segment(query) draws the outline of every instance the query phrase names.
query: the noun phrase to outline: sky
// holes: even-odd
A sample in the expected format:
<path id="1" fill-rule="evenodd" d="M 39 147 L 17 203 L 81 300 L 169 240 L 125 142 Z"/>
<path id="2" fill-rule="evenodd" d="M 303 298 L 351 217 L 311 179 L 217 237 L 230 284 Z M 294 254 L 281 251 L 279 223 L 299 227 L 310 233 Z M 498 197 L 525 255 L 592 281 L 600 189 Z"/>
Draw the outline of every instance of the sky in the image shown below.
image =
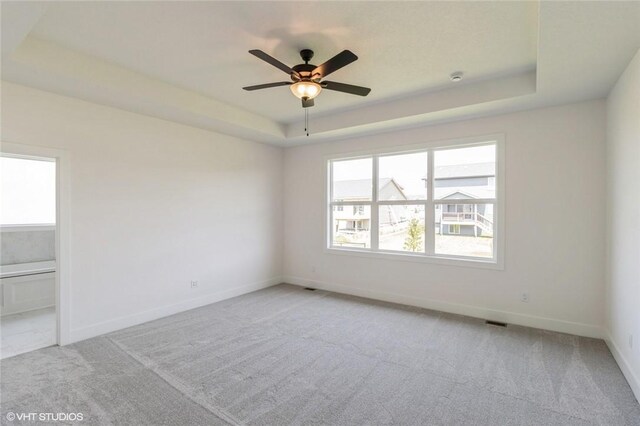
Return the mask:
<path id="1" fill-rule="evenodd" d="M 379 178 L 392 178 L 404 188 L 406 194 L 410 195 L 425 194 L 425 184 L 423 180 L 427 174 L 427 152 L 405 154 L 379 157 Z M 434 153 L 434 167 L 491 162 L 495 161 L 495 145 L 483 145 L 485 146 L 439 150 Z M 372 159 L 362 159 L 333 162 L 333 176 L 336 181 L 342 180 L 371 179 L 372 171 Z"/>
<path id="2" fill-rule="evenodd" d="M 5 157 L 0 157 L 0 225 L 35 224 L 53 224 L 56 220 L 56 163 L 51 161 L 45 161 Z"/>

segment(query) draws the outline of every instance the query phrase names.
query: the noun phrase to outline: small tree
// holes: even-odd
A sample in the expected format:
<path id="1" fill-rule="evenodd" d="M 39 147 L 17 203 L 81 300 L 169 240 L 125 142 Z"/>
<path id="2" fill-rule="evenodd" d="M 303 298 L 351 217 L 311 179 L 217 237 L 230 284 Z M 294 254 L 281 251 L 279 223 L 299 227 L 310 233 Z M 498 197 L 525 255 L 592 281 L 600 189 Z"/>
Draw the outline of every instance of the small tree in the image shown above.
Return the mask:
<path id="1" fill-rule="evenodd" d="M 404 249 L 410 251 L 417 251 L 421 250 L 422 246 L 422 239 L 424 231 L 424 226 L 419 223 L 418 219 L 415 218 L 410 220 L 406 238 L 404 244 Z"/>
<path id="2" fill-rule="evenodd" d="M 351 240 L 347 237 L 344 235 L 340 234 L 335 237 L 335 241 L 341 245 L 346 244 L 351 242 Z"/>

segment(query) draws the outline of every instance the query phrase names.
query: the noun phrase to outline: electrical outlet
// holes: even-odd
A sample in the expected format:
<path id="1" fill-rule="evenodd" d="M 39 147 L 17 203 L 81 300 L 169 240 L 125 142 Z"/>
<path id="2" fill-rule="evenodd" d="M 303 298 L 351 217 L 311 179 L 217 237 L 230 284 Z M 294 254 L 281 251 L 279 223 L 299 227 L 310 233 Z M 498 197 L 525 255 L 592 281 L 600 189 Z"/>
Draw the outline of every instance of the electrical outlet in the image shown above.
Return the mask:
<path id="1" fill-rule="evenodd" d="M 195 281 L 193 280 L 189 283 L 191 284 L 191 288 L 193 289 L 198 287 L 198 281 Z"/>
<path id="2" fill-rule="evenodd" d="M 631 334 L 629 334 L 628 341 L 630 349 L 633 349 L 633 335 Z"/>
<path id="3" fill-rule="evenodd" d="M 521 298 L 521 302 L 526 303 L 530 302 L 529 301 L 529 294 L 527 293 L 522 293 Z"/>
<path id="4" fill-rule="evenodd" d="M 313 266 L 311 266 L 311 271 L 312 273 L 316 273 L 316 269 L 315 265 Z"/>

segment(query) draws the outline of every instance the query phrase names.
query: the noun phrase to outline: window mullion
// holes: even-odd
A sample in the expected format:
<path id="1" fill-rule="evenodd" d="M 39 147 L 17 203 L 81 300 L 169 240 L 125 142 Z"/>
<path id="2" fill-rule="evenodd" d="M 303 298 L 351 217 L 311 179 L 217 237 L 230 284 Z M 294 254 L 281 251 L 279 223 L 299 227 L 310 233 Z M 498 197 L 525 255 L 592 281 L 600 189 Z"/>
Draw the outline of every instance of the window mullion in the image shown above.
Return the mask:
<path id="1" fill-rule="evenodd" d="M 357 206 L 361 205 L 368 206 L 372 204 L 372 202 L 370 201 L 335 201 L 328 203 L 332 206 Z"/>
<path id="2" fill-rule="evenodd" d="M 378 219 L 379 214 L 378 201 L 378 167 L 379 157 L 374 154 L 372 161 L 372 189 L 371 218 L 370 232 L 371 246 L 371 250 L 378 250 L 379 242 Z"/>
<path id="3" fill-rule="evenodd" d="M 434 169 L 434 159 L 433 150 L 427 150 L 427 198 L 425 206 L 425 254 L 428 256 L 433 256 L 435 252 L 435 214 L 434 193 L 435 193 L 433 181 Z"/>

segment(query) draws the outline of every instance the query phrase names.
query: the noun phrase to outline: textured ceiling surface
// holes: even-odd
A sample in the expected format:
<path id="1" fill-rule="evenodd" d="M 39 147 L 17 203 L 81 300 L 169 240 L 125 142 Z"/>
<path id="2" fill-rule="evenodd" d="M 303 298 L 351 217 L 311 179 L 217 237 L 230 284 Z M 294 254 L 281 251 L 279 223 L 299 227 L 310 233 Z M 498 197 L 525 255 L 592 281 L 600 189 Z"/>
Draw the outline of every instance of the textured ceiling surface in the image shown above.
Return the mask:
<path id="1" fill-rule="evenodd" d="M 468 3 L 446 2 L 252 2 L 198 2 L 194 3 L 164 2 L 70 2 L 51 5 L 32 31 L 32 35 L 154 77 L 279 121 L 288 121 L 301 115 L 300 105 L 285 87 L 250 93 L 241 90 L 242 86 L 287 80 L 289 76 L 246 53 L 250 49 L 261 49 L 291 66 L 302 62 L 298 53 L 303 47 L 316 51 L 313 63 L 319 64 L 346 48 L 360 56 L 358 61 L 332 75 L 330 79 L 373 88 L 368 98 L 362 98 L 334 92 L 326 92 L 317 101 L 317 114 L 345 107 L 353 107 L 447 84 L 450 72 L 461 70 L 471 79 L 535 67 L 536 58 L 537 4 L 527 2 L 502 4 L 489 2 Z"/>
<path id="2" fill-rule="evenodd" d="M 4 2 L 2 6 L 2 80 L 249 139 L 287 146 L 356 135 L 605 97 L 640 45 L 640 1 L 547 2 L 319 2 Z M 291 66 L 301 62 L 298 52 L 307 47 L 317 53 L 311 63 L 319 64 L 346 48 L 360 56 L 357 61 L 331 75 L 329 80 L 370 87 L 373 92 L 365 98 L 324 90 L 311 108 L 313 136 L 305 137 L 301 104 L 285 86 L 247 93 L 242 86 L 288 80 L 288 75 L 247 53 L 251 49 L 260 49 Z M 464 81 L 455 84 L 447 78 L 452 71 L 464 71 Z"/>

